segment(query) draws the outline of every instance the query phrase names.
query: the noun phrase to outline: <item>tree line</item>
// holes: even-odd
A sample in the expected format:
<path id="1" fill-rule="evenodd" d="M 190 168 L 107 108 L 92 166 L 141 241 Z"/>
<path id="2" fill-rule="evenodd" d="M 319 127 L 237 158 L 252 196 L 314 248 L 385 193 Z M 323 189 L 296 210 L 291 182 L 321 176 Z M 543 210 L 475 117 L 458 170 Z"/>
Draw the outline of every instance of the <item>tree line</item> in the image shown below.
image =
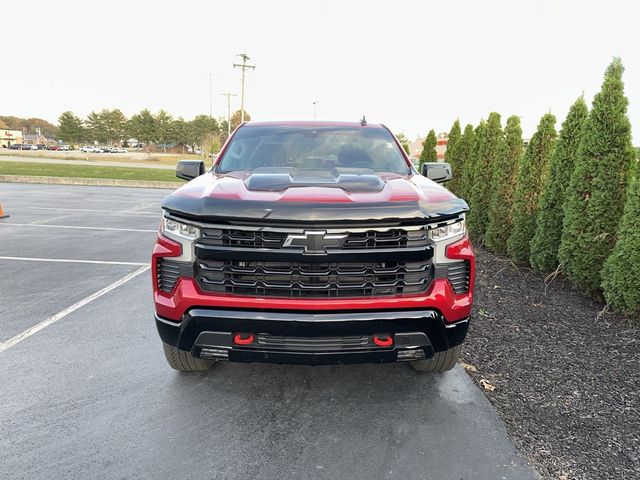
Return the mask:
<path id="1" fill-rule="evenodd" d="M 74 144 L 93 142 L 113 144 L 125 144 L 131 137 L 144 144 L 161 144 L 165 146 L 171 143 L 202 147 L 205 151 L 216 152 L 227 137 L 228 128 L 227 119 L 215 118 L 202 114 L 188 121 L 181 117 L 175 118 L 164 110 L 153 113 L 146 108 L 128 118 L 118 109 L 104 109 L 98 112 L 93 111 L 84 120 L 70 111 L 63 112 L 58 119 L 57 138 L 67 143 Z M 232 131 L 240 122 L 241 112 L 237 111 L 232 116 L 230 121 Z M 245 119 L 251 118 L 245 110 Z"/>
<path id="2" fill-rule="evenodd" d="M 39 129 L 42 135 L 46 137 L 55 137 L 57 134 L 57 127 L 44 119 L 36 118 L 23 118 L 12 116 L 0 116 L 0 129 L 5 130 L 16 130 L 31 134 L 35 134 L 38 129 Z"/>
<path id="3" fill-rule="evenodd" d="M 577 98 L 557 133 L 555 116 L 550 113 L 543 115 L 531 140 L 524 147 L 519 116 L 509 116 L 503 129 L 500 114 L 494 112 L 476 126 L 468 125 L 462 131 L 458 120 L 452 126 L 445 158 L 451 164 L 454 176 L 448 187 L 468 202 L 471 210 L 467 218 L 469 233 L 474 240 L 492 251 L 509 257 L 515 262 L 545 273 L 563 274 L 577 287 L 588 294 L 604 298 L 608 305 L 628 315 L 640 316 L 640 227 L 635 219 L 640 212 L 640 170 L 637 151 L 632 146 L 631 127 L 627 114 L 628 101 L 624 93 L 622 60 L 616 58 L 607 68 L 600 92 L 595 96 L 590 111 L 583 97 Z"/>

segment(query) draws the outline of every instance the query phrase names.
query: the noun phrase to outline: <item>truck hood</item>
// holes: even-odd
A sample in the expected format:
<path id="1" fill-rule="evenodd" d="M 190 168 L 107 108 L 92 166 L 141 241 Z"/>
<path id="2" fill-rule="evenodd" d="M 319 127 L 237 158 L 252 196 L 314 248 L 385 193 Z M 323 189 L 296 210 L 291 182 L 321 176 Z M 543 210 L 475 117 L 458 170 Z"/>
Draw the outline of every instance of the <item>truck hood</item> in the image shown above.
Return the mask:
<path id="1" fill-rule="evenodd" d="M 357 222 L 363 223 L 384 221 L 390 223 L 421 222 L 438 218 L 455 216 L 469 210 L 466 202 L 431 180 L 416 174 L 405 176 L 383 173 L 377 174 L 370 170 L 358 169 L 329 172 L 300 172 L 284 169 L 259 169 L 252 172 L 234 172 L 226 174 L 206 173 L 184 185 L 163 200 L 162 208 L 175 215 L 196 220 L 240 223 L 241 221 L 316 224 L 324 225 Z"/>

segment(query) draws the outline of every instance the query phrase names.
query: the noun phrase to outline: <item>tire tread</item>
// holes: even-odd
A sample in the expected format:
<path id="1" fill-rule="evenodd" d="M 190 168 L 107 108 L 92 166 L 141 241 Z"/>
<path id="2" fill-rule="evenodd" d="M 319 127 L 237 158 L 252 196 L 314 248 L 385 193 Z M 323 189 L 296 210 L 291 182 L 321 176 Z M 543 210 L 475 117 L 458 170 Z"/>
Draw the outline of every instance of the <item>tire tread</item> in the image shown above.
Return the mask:
<path id="1" fill-rule="evenodd" d="M 462 345 L 457 346 L 444 351 L 435 353 L 432 358 L 428 359 L 409 362 L 411 367 L 415 370 L 422 373 L 441 373 L 452 369 L 457 362 L 461 351 Z"/>
<path id="2" fill-rule="evenodd" d="M 170 367 L 178 371 L 185 372 L 207 371 L 215 364 L 215 360 L 205 360 L 196 358 L 189 352 L 183 351 L 176 348 L 163 342 L 163 349 L 166 360 Z"/>

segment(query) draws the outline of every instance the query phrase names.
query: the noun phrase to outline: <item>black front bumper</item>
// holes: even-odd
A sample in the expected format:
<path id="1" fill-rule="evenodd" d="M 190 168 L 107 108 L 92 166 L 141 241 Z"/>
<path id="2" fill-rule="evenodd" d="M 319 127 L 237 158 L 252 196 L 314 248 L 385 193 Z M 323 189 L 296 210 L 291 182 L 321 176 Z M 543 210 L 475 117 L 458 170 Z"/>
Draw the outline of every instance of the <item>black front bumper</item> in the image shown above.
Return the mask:
<path id="1" fill-rule="evenodd" d="M 298 312 L 270 312 L 246 310 L 222 310 L 207 308 L 194 308 L 189 311 L 179 323 L 156 316 L 156 325 L 162 341 L 201 358 L 214 358 L 240 362 L 259 362 L 305 364 L 384 363 L 433 357 L 434 353 L 446 350 L 462 343 L 468 330 L 468 319 L 448 325 L 441 314 L 435 310 L 312 313 Z M 395 340 L 392 347 L 380 347 L 369 343 L 355 347 L 348 341 L 355 336 L 369 337 L 375 334 L 391 334 Z M 243 346 L 234 345 L 232 339 L 234 333 L 252 333 L 260 336 L 266 342 Z"/>

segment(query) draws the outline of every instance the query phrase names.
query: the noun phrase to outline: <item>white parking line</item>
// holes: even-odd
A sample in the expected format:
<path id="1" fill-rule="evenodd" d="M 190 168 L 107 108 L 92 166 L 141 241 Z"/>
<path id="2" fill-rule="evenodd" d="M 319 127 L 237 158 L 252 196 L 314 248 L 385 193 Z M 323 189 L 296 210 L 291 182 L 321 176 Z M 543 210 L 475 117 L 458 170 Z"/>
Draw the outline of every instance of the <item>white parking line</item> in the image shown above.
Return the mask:
<path id="1" fill-rule="evenodd" d="M 150 268 L 148 264 L 130 273 L 115 282 L 92 294 L 46 319 L 27 329 L 4 342 L 0 342 L 0 353 L 15 345 L 61 319 L 85 305 L 109 292 L 148 270 Z"/>
<path id="2" fill-rule="evenodd" d="M 138 266 L 143 266 L 148 265 L 148 263 L 132 262 L 110 261 L 87 260 L 67 259 L 44 258 L 22 257 L 18 257 L 0 256 L 0 260 L 32 261 L 41 262 L 75 263 L 92 264 L 117 265 Z"/>
<path id="3" fill-rule="evenodd" d="M 157 213 L 150 212 L 126 211 L 109 210 L 89 209 L 63 208 L 55 207 L 29 207 L 34 210 L 58 211 L 81 212 L 100 213 L 104 213 L 118 215 L 118 214 L 133 215 L 148 215 L 159 216 L 159 212 Z"/>
<path id="4" fill-rule="evenodd" d="M 145 213 L 149 214 L 154 212 L 143 212 L 148 208 L 153 208 L 157 211 L 159 210 L 159 206 L 158 202 L 144 202 L 146 203 L 141 203 L 129 208 L 128 212 L 138 212 Z"/>
<path id="5" fill-rule="evenodd" d="M 30 227 L 55 228 L 79 229 L 90 230 L 114 231 L 129 232 L 137 232 L 156 233 L 158 230 L 144 229 L 113 228 L 111 227 L 98 227 L 80 226 L 60 225 L 38 224 L 30 224 L 10 223 L 0 222 L 0 226 Z"/>
<path id="6" fill-rule="evenodd" d="M 42 224 L 47 223 L 51 221 L 54 221 L 71 217 L 76 216 L 79 214 L 70 213 L 72 214 L 67 214 L 55 217 L 48 218 L 29 222 L 31 224 Z"/>
<path id="7" fill-rule="evenodd" d="M 134 199 L 124 200 L 105 198 L 91 198 L 83 199 L 83 201 L 90 202 L 99 202 L 104 204 L 111 203 L 126 203 L 130 204 L 135 203 L 141 201 L 149 201 L 147 202 L 155 201 L 154 205 L 158 205 L 162 198 L 161 196 L 156 199 L 150 198 Z"/>

